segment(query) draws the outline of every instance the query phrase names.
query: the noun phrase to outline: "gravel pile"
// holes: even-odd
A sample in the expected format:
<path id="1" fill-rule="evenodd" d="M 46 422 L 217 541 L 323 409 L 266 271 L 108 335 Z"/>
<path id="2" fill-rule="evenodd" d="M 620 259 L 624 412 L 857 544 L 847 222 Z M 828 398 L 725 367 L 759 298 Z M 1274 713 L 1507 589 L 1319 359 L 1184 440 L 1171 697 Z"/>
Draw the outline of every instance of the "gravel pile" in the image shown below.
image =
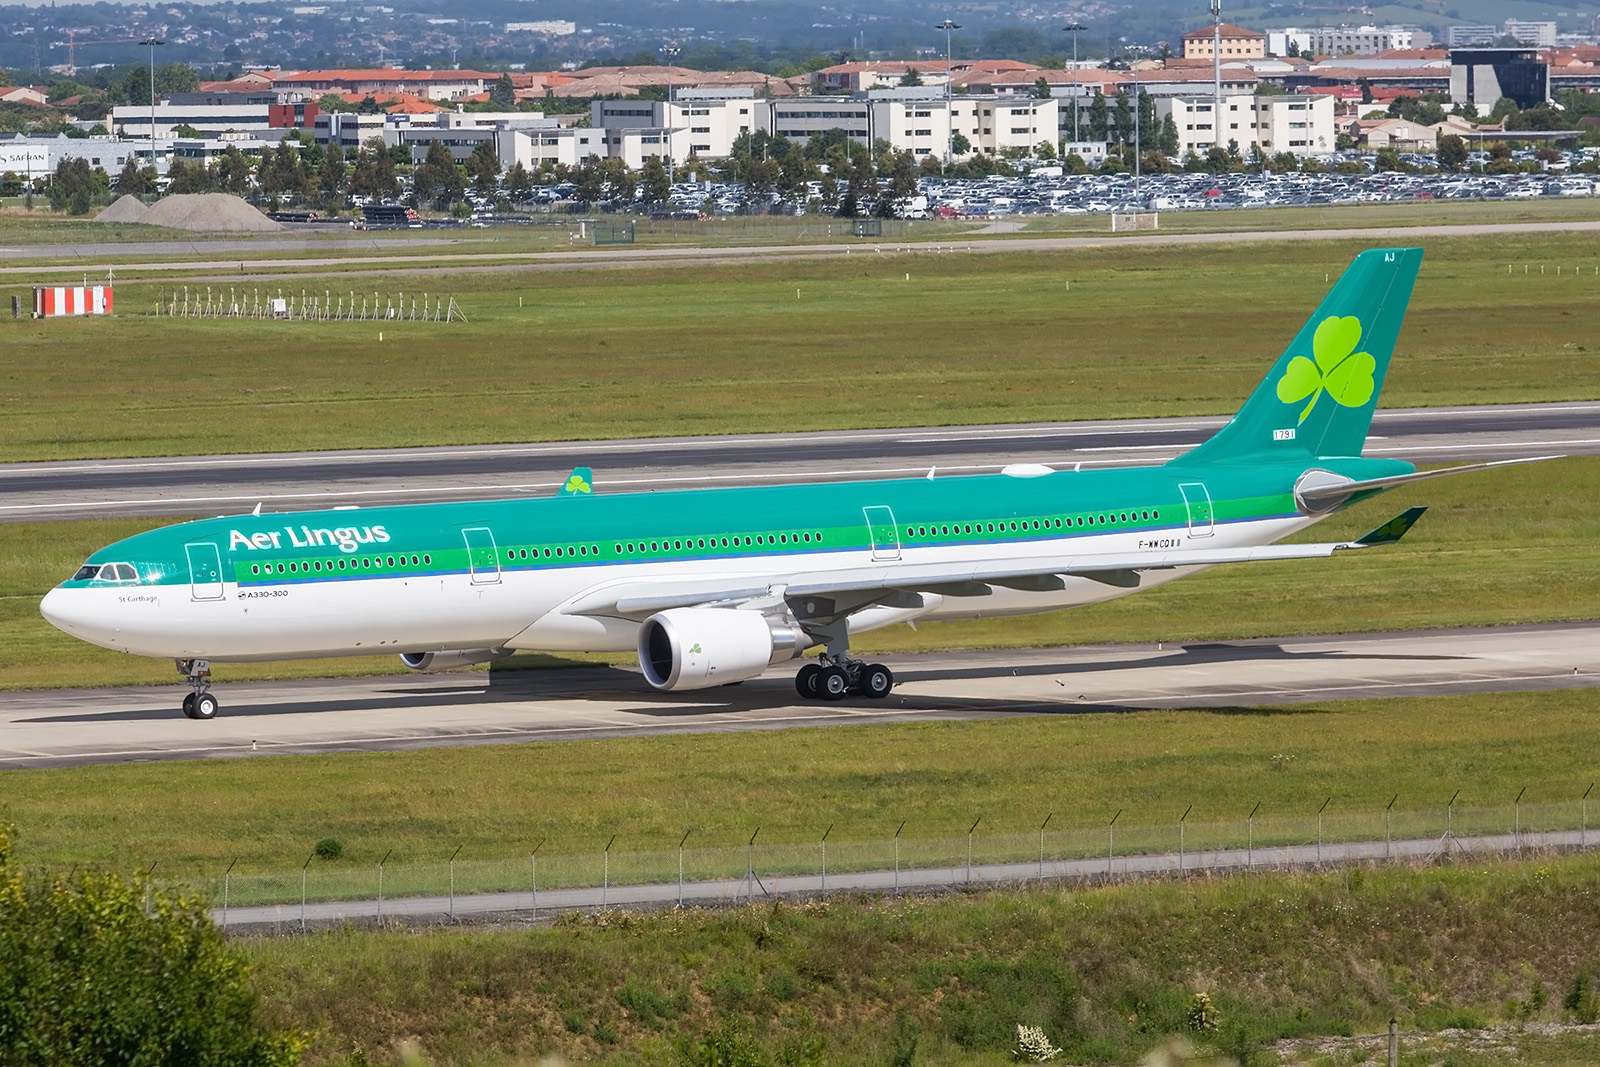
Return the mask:
<path id="1" fill-rule="evenodd" d="M 236 196 L 217 193 L 202 194 L 181 194 L 165 197 L 149 207 L 138 220 L 145 224 L 202 232 L 279 232 L 285 229 L 282 225 L 268 218 L 259 210 Z"/>
<path id="2" fill-rule="evenodd" d="M 118 199 L 96 216 L 95 221 L 106 223 L 137 223 L 143 221 L 147 209 L 139 198 L 131 194 L 127 194 Z"/>

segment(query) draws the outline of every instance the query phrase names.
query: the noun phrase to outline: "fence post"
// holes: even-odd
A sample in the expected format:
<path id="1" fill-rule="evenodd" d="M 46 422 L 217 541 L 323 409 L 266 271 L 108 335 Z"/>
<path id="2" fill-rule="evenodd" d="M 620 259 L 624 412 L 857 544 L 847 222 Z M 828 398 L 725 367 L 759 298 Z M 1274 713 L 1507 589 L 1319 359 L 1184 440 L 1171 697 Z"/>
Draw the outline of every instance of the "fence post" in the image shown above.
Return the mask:
<path id="1" fill-rule="evenodd" d="M 1178 869 L 1180 873 L 1184 870 L 1185 830 L 1187 816 L 1192 812 L 1192 802 L 1178 821 Z"/>
<path id="2" fill-rule="evenodd" d="M 1392 833 L 1391 828 L 1392 808 L 1399 798 L 1397 793 L 1385 808 L 1385 830 L 1386 839 L 1385 860 L 1392 860 Z"/>
<path id="3" fill-rule="evenodd" d="M 1520 801 L 1525 793 L 1527 786 L 1522 787 L 1514 800 L 1514 815 L 1513 844 L 1515 848 L 1519 853 L 1521 849 L 1520 834 Z"/>
<path id="4" fill-rule="evenodd" d="M 229 898 L 230 879 L 231 871 L 237 863 L 237 856 L 230 864 L 225 872 L 224 879 L 224 892 L 223 915 L 222 925 L 225 929 L 228 924 Z"/>
<path id="5" fill-rule="evenodd" d="M 830 824 L 819 842 L 821 861 L 820 865 L 821 887 L 821 892 L 826 893 L 826 841 L 833 828 L 834 824 Z"/>
<path id="6" fill-rule="evenodd" d="M 1388 1061 L 1389 1067 L 1398 1067 L 1398 1043 L 1397 1020 L 1391 1017 L 1388 1030 Z"/>
<path id="7" fill-rule="evenodd" d="M 1317 859 L 1317 863 L 1319 867 L 1322 863 L 1323 825 L 1323 815 L 1327 806 L 1331 803 L 1331 795 L 1319 809 L 1318 816 Z"/>
<path id="8" fill-rule="evenodd" d="M 382 926 L 383 882 L 384 867 L 392 852 L 392 848 L 386 852 L 378 867 L 377 886 L 377 925 Z"/>
<path id="9" fill-rule="evenodd" d="M 1053 812 L 1047 814 L 1046 818 L 1039 828 L 1039 848 L 1038 875 L 1041 886 L 1044 880 L 1044 836 L 1045 830 L 1050 820 L 1053 816 Z"/>
<path id="10" fill-rule="evenodd" d="M 300 925 L 302 934 L 306 929 L 306 901 L 307 895 L 306 872 L 309 864 L 316 854 L 314 849 L 309 855 L 302 867 L 302 887 L 300 917 Z"/>
<path id="11" fill-rule="evenodd" d="M 1587 850 L 1587 799 L 1595 785 L 1592 782 L 1580 799 L 1581 805 L 1581 826 L 1580 849 Z"/>
<path id="12" fill-rule="evenodd" d="M 903 820 L 896 832 L 893 839 L 894 855 L 894 888 L 897 894 L 900 888 L 899 881 L 899 872 L 900 868 L 899 857 L 899 840 L 905 824 L 905 820 Z"/>
<path id="13" fill-rule="evenodd" d="M 608 903 L 609 877 L 609 852 L 617 835 L 614 833 L 603 850 L 603 876 L 602 899 L 602 907 L 606 907 Z"/>
<path id="14" fill-rule="evenodd" d="M 532 899 L 532 917 L 536 920 L 537 914 L 537 853 L 548 838 L 541 838 L 530 855 L 532 871 L 531 877 Z"/>
<path id="15" fill-rule="evenodd" d="M 1261 805 L 1259 800 L 1247 817 L 1247 870 L 1253 870 L 1253 820 Z"/>
<path id="16" fill-rule="evenodd" d="M 1454 804 L 1459 797 L 1460 789 L 1458 788 L 1453 794 L 1447 805 L 1447 829 L 1445 837 L 1446 841 L 1446 848 L 1454 841 L 1455 837 L 1453 830 L 1453 810 Z"/>
<path id="17" fill-rule="evenodd" d="M 687 828 L 678 847 L 678 892 L 677 905 L 681 908 L 683 904 L 684 872 L 684 844 L 694 828 Z"/>
<path id="18" fill-rule="evenodd" d="M 973 848 L 973 834 L 977 826 L 981 821 L 981 816 L 979 816 L 969 829 L 967 836 L 967 853 L 966 882 L 969 887 L 972 880 Z"/>
<path id="19" fill-rule="evenodd" d="M 1113 868 L 1112 863 L 1114 840 L 1114 824 L 1120 816 L 1122 809 L 1119 808 L 1108 824 L 1108 849 L 1107 854 L 1108 864 L 1107 869 L 1108 881 L 1113 875 Z"/>
<path id="20" fill-rule="evenodd" d="M 449 871 L 449 918 L 453 922 L 455 918 L 454 907 L 455 890 L 454 871 L 454 863 L 463 846 L 459 844 L 448 861 Z"/>
<path id="21" fill-rule="evenodd" d="M 753 900 L 753 886 L 755 878 L 753 867 L 753 843 L 762 827 L 758 826 L 747 842 L 746 852 L 747 858 L 746 885 L 747 898 Z"/>

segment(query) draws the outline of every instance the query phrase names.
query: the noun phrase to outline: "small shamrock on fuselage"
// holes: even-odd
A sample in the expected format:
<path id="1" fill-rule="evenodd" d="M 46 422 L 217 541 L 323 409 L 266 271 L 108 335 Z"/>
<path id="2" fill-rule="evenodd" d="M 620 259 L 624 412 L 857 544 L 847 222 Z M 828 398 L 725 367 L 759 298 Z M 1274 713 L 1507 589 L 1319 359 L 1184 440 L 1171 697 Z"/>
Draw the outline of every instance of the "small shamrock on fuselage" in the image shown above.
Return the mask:
<path id="1" fill-rule="evenodd" d="M 1294 357 L 1277 383 L 1276 392 L 1281 401 L 1290 405 L 1310 396 L 1310 401 L 1299 415 L 1299 424 L 1305 421 L 1321 395 L 1325 392 L 1343 407 L 1360 407 L 1370 400 L 1375 389 L 1375 359 L 1368 352 L 1354 350 L 1361 339 L 1362 328 L 1358 318 L 1330 316 L 1322 321 L 1315 330 L 1312 343 L 1314 360 L 1301 356 Z"/>

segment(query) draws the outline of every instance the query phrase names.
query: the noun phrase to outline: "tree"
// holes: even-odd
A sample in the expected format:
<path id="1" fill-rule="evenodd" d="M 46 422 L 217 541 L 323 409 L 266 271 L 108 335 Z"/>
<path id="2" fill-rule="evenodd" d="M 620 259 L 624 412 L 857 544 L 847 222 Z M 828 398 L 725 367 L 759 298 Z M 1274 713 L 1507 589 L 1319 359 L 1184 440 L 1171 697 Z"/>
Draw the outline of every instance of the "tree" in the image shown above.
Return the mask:
<path id="1" fill-rule="evenodd" d="M 1115 130 L 1115 139 L 1121 141 L 1131 141 L 1133 134 L 1133 114 L 1131 98 L 1125 88 L 1119 86 L 1114 95 L 1112 117 Z"/>
<path id="2" fill-rule="evenodd" d="M 908 149 L 895 154 L 889 171 L 887 188 L 880 201 L 879 214 L 889 218 L 902 213 L 910 198 L 917 194 L 918 176 L 914 154 Z"/>
<path id="3" fill-rule="evenodd" d="M 349 190 L 352 195 L 381 200 L 397 198 L 400 193 L 400 185 L 396 175 L 394 162 L 381 138 L 370 138 L 360 149 L 350 179 Z"/>
<path id="4" fill-rule="evenodd" d="M 1100 89 L 1096 88 L 1088 109 L 1087 130 L 1091 141 L 1107 141 L 1110 137 L 1110 122 L 1107 101 Z"/>
<path id="5" fill-rule="evenodd" d="M 285 138 L 271 154 L 264 152 L 259 167 L 259 179 L 262 193 L 268 196 L 304 196 L 309 190 L 309 177 L 304 164 L 294 144 Z"/>
<path id="6" fill-rule="evenodd" d="M 589 156 L 571 176 L 574 185 L 573 198 L 584 211 L 604 197 L 606 182 L 606 174 L 600 163 L 599 157 Z"/>
<path id="7" fill-rule="evenodd" d="M 469 158 L 467 166 L 472 178 L 476 192 L 481 196 L 492 197 L 498 192 L 500 180 L 500 166 L 493 142 L 486 140 L 475 146 Z"/>
<path id="8" fill-rule="evenodd" d="M 1032 96 L 1038 99 L 1049 99 L 1052 95 L 1052 90 L 1049 82 L 1042 74 L 1035 82 L 1033 87 Z"/>
<path id="9" fill-rule="evenodd" d="M 1056 158 L 1056 150 L 1053 142 L 1046 140 L 1038 143 L 1033 150 L 1033 154 L 1038 158 L 1042 160 L 1052 160 Z"/>
<path id="10" fill-rule="evenodd" d="M 1375 171 L 1403 171 L 1407 169 L 1406 164 L 1401 160 L 1398 150 L 1390 145 L 1379 149 L 1375 155 Z"/>
<path id="11" fill-rule="evenodd" d="M 419 165 L 413 173 L 413 190 L 418 202 L 431 202 L 437 210 L 443 210 L 463 197 L 466 188 L 459 169 L 450 151 L 442 142 L 436 140 L 431 143 L 423 164 Z"/>
<path id="12" fill-rule="evenodd" d="M 789 201 L 802 202 L 808 190 L 808 184 L 813 176 L 815 169 L 812 163 L 806 156 L 804 149 L 796 142 L 789 142 L 780 160 L 780 172 L 777 188 L 779 195 Z"/>
<path id="13" fill-rule="evenodd" d="M 229 193 L 242 196 L 249 190 L 252 177 L 252 168 L 249 159 L 235 145 L 231 145 L 217 161 L 216 172 L 216 180 L 221 189 Z"/>
<path id="14" fill-rule="evenodd" d="M 141 165 L 137 156 L 130 155 L 124 167 L 117 177 L 113 185 L 113 191 L 118 195 L 143 196 L 153 188 L 153 171 L 148 171 Z"/>
<path id="15" fill-rule="evenodd" d="M 520 161 L 513 163 L 504 176 L 504 184 L 507 194 L 514 203 L 525 203 L 531 195 L 533 188 L 532 176 Z"/>
<path id="16" fill-rule="evenodd" d="M 88 1067 L 105 1064 L 227 1064 L 242 1067 L 293 1067 L 309 1041 L 302 1035 L 273 1032 L 262 1025 L 244 958 L 224 941 L 199 898 L 179 895 L 113 874 L 89 872 L 23 874 L 12 861 L 9 833 L 0 827 L 0 1034 L 4 1034 L 4 1062 L 13 1067 Z"/>
<path id="17" fill-rule="evenodd" d="M 951 136 L 950 148 L 952 155 L 959 156 L 964 156 L 971 152 L 972 147 L 970 141 L 962 134 L 956 133 Z"/>
<path id="18" fill-rule="evenodd" d="M 903 87 L 913 87 L 920 86 L 924 84 L 923 80 L 920 74 L 915 68 L 908 67 L 902 75 L 899 81 L 899 85 Z"/>
<path id="19" fill-rule="evenodd" d="M 1161 152 L 1170 157 L 1174 157 L 1178 154 L 1179 144 L 1179 133 L 1172 115 L 1170 113 L 1162 118 L 1156 138 L 1157 146 Z"/>
<path id="20" fill-rule="evenodd" d="M 503 111 L 515 110 L 517 103 L 511 78 L 509 73 L 502 73 L 495 83 L 489 94 L 489 102 L 494 110 Z"/>
<path id="21" fill-rule="evenodd" d="M 86 159 L 80 157 L 61 161 L 52 177 L 49 188 L 49 199 L 52 210 L 65 211 L 74 216 L 86 215 L 96 199 L 100 199 L 109 188 L 109 175 L 98 168 L 92 168 Z"/>
<path id="22" fill-rule="evenodd" d="M 1438 138 L 1436 149 L 1436 158 L 1439 166 L 1450 171 L 1459 171 L 1469 160 L 1469 153 L 1463 137 L 1453 134 L 1444 134 Z"/>
<path id="23" fill-rule="evenodd" d="M 643 165 L 639 193 L 640 202 L 652 205 L 664 204 L 671 196 L 671 186 L 666 169 L 660 155 L 651 155 Z"/>
<path id="24" fill-rule="evenodd" d="M 320 96 L 317 101 L 319 111 L 329 113 L 353 112 L 356 108 L 344 99 L 340 93 L 329 92 Z"/>
<path id="25" fill-rule="evenodd" d="M 347 169 L 342 148 L 336 141 L 330 141 L 326 149 L 318 174 L 318 188 L 327 202 L 343 199 L 346 183 Z"/>

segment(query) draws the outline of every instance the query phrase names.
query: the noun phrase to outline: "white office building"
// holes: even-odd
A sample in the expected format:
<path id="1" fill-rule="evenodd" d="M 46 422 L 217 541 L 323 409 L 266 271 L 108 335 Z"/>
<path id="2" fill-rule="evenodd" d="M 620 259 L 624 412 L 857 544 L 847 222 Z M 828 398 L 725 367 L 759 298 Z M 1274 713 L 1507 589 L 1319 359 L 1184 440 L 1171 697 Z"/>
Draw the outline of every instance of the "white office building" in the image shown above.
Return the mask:
<path id="1" fill-rule="evenodd" d="M 1396 27 L 1380 27 L 1368 25 L 1356 27 L 1348 26 L 1315 28 L 1305 32 L 1306 41 L 1301 45 L 1301 52 L 1324 56 L 1369 56 L 1392 50 L 1414 48 L 1412 29 Z"/>
<path id="2" fill-rule="evenodd" d="M 591 125 L 604 131 L 609 154 L 627 160 L 632 168 L 643 164 L 633 161 L 635 154 L 658 155 L 681 161 L 693 155 L 699 158 L 724 158 L 732 154 L 734 142 L 742 135 L 770 129 L 770 102 L 755 99 L 753 89 L 742 88 L 674 91 L 671 101 L 653 101 L 636 99 L 596 100 L 591 106 Z"/>
<path id="3" fill-rule="evenodd" d="M 206 137 L 217 137 L 226 133 L 263 134 L 272 127 L 269 116 L 270 105 L 265 103 L 191 104 L 157 103 L 152 110 L 150 105 L 123 105 L 112 108 L 109 129 L 114 133 L 126 137 L 147 140 L 151 139 L 153 119 L 156 139 L 169 139 L 175 136 L 178 127 L 185 126 Z"/>
<path id="4" fill-rule="evenodd" d="M 1335 150 L 1334 99 L 1329 96 L 1295 95 L 1225 95 L 1222 100 L 1220 145 L 1236 143 L 1241 154 L 1248 155 L 1253 144 L 1265 155 L 1288 152 L 1300 157 L 1326 155 Z M 1219 144 L 1217 115 L 1213 97 L 1207 96 L 1164 97 L 1154 100 L 1158 120 L 1171 116 L 1179 134 L 1178 155 L 1202 155 Z"/>

